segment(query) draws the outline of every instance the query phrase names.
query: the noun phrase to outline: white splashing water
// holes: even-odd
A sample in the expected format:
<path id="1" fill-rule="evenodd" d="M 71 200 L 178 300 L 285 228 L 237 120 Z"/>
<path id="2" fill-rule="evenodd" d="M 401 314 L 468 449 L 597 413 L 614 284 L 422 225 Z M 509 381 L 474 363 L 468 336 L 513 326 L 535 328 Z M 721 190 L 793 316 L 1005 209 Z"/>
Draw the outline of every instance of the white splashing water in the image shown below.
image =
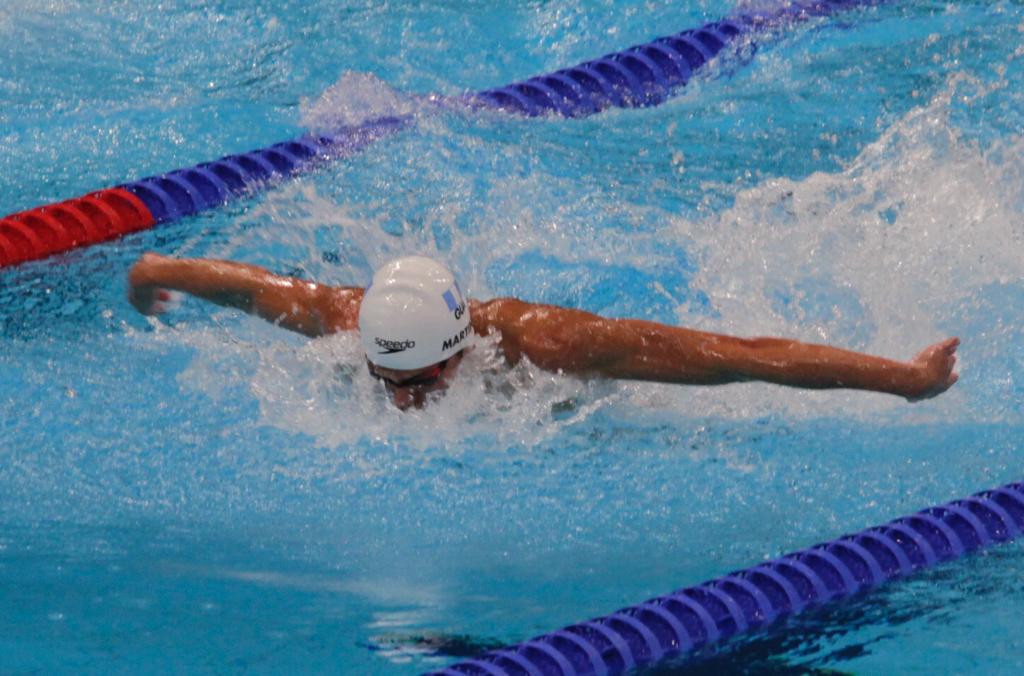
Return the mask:
<path id="1" fill-rule="evenodd" d="M 179 345 L 183 342 L 196 350 L 196 357 L 178 379 L 185 387 L 197 390 L 216 401 L 241 380 L 260 404 L 260 423 L 312 438 L 314 445 L 326 449 L 347 449 L 345 453 L 327 453 L 313 458 L 303 449 L 304 460 L 287 466 L 316 476 L 337 475 L 352 466 L 366 476 L 392 471 L 356 448 L 359 441 L 382 442 L 395 450 L 416 454 L 432 447 L 453 458 L 474 447 L 472 440 L 486 440 L 485 447 L 499 451 L 512 447 L 532 447 L 557 435 L 563 428 L 585 419 L 595 407 L 609 404 L 615 397 L 608 384 L 584 382 L 545 372 L 525 362 L 513 369 L 505 368 L 492 338 L 478 338 L 450 389 L 421 410 L 400 411 L 391 404 L 381 384 L 369 376 L 357 335 L 341 334 L 305 342 L 281 341 L 252 321 L 253 334 L 235 327 L 178 330 L 162 339 Z M 387 464 L 402 463 L 402 457 L 391 457 Z"/>
<path id="2" fill-rule="evenodd" d="M 359 449 L 362 439 L 412 453 L 432 447 L 452 456 L 471 448 L 501 449 L 538 445 L 603 409 L 634 419 L 752 419 L 772 414 L 791 418 L 840 416 L 911 423 L 937 419 L 1021 420 L 1020 406 L 1012 404 L 1014 382 L 993 377 L 994 370 L 1024 371 L 1011 349 L 1022 340 L 1016 326 L 988 327 L 980 300 L 994 284 L 1021 295 L 1019 262 L 1024 254 L 1021 219 L 1024 138 L 1016 137 L 986 148 L 963 138 L 949 120 L 955 99 L 986 94 L 981 86 L 959 75 L 929 103 L 910 112 L 839 172 L 814 174 L 799 180 L 773 179 L 737 193 L 733 207 L 703 220 L 677 219 L 653 237 L 672 244 L 688 240 L 700 256 L 694 285 L 709 296 L 714 314 L 679 305 L 679 324 L 741 335 L 782 335 L 907 359 L 924 346 L 951 334 L 964 333 L 961 364 L 966 377 L 945 396 L 914 406 L 890 396 L 846 391 L 812 392 L 755 384 L 700 388 L 631 383 L 591 383 L 547 373 L 526 364 L 496 377 L 494 344 L 480 343 L 448 394 L 422 411 L 397 412 L 361 366 L 363 358 L 355 336 L 338 336 L 304 343 L 284 342 L 272 331 L 238 339 L 234 346 L 201 330 L 188 329 L 198 357 L 181 381 L 214 397 L 223 384 L 225 362 L 256 352 L 256 368 L 226 375 L 244 379 L 260 406 L 261 423 L 311 437 L 318 446 L 346 451 L 320 456 L 319 463 L 356 465 L 366 472 L 392 471 L 401 458 L 389 457 L 386 468 Z M 358 218 L 304 182 L 283 188 L 243 218 L 261 222 L 261 228 L 244 228 L 216 254 L 245 259 L 268 247 L 292 249 L 311 277 L 331 283 L 360 284 L 381 261 L 411 251 L 470 263 L 463 276 L 470 295 L 481 299 L 491 295 L 480 273 L 490 262 L 537 245 L 560 259 L 573 260 L 581 250 L 631 260 L 630 246 L 580 240 L 553 215 L 530 214 L 530 194 L 551 179 L 540 174 L 499 188 L 493 198 L 519 209 L 499 209 L 505 217 L 486 220 L 490 207 L 482 208 L 480 230 L 457 237 L 450 251 L 439 252 L 427 228 L 408 229 L 399 237 Z M 323 241 L 344 241 L 362 255 L 330 266 L 319 261 Z M 509 212 L 517 215 L 514 243 L 507 235 Z M 331 473 L 334 467 L 314 467 L 302 462 L 302 470 Z"/>
<path id="3" fill-rule="evenodd" d="M 702 253 L 697 281 L 722 317 L 713 319 L 681 309 L 679 321 L 702 328 L 751 335 L 786 335 L 906 359 L 925 346 L 948 335 L 966 332 L 960 365 L 968 373 L 985 359 L 1003 365 L 1013 342 L 992 342 L 987 335 L 968 335 L 979 327 L 963 320 L 977 310 L 979 297 L 992 285 L 1013 285 L 1020 293 L 1020 261 L 1024 255 L 1021 219 L 1024 138 L 1016 137 L 987 148 L 963 138 L 949 119 L 955 102 L 983 97 L 992 92 L 966 76 L 955 76 L 926 106 L 911 111 L 839 173 L 816 173 L 802 180 L 772 179 L 737 195 L 734 207 L 706 221 L 678 223 L 679 231 L 694 238 Z M 830 410 L 873 415 L 887 409 L 896 415 L 963 418 L 970 388 L 962 384 L 937 400 L 911 408 L 894 398 L 844 393 L 790 393 L 780 399 L 791 413 L 827 414 Z M 751 412 L 770 406 L 773 393 L 744 402 Z M 986 409 L 974 409 L 973 416 L 986 419 Z M 997 406 L 999 416 L 1012 411 Z"/>
<path id="4" fill-rule="evenodd" d="M 329 133 L 343 127 L 354 126 L 380 117 L 410 115 L 422 108 L 417 98 L 394 89 L 381 79 L 370 73 L 348 71 L 341 76 L 338 81 L 323 92 L 315 101 L 303 100 L 300 105 L 301 117 L 299 124 L 315 132 Z"/>

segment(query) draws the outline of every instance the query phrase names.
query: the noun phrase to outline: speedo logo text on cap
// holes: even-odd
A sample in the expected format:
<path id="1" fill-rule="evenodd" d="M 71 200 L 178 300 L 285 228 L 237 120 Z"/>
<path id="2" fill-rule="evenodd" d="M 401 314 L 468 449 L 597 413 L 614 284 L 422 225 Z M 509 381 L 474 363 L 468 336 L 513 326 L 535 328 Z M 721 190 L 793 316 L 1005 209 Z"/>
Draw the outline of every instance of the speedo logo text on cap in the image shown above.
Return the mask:
<path id="1" fill-rule="evenodd" d="M 398 341 L 385 339 L 376 336 L 374 339 L 375 344 L 384 349 L 378 354 L 391 354 L 414 348 L 416 344 L 415 341 L 407 339 Z"/>

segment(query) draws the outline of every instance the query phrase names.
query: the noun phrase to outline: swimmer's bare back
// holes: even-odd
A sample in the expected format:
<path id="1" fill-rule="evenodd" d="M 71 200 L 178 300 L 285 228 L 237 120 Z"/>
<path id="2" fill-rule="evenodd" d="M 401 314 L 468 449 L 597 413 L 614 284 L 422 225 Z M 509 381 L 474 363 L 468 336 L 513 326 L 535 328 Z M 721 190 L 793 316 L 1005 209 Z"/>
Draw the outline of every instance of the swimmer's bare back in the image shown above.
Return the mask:
<path id="1" fill-rule="evenodd" d="M 902 362 L 825 345 L 813 344 L 782 338 L 743 338 L 632 319 L 608 319 L 585 311 L 506 298 L 470 302 L 472 326 L 478 335 L 499 334 L 499 344 L 511 365 L 525 357 L 542 369 L 585 377 L 599 377 L 697 385 L 712 385 L 755 380 L 795 387 L 818 389 L 848 388 L 894 394 L 915 402 L 941 394 L 955 383 L 958 377 L 954 370 L 959 339 L 952 337 L 927 347 L 909 361 Z M 240 309 L 283 327 L 313 337 L 356 329 L 363 290 L 357 287 L 333 287 L 275 274 L 255 265 L 210 259 L 176 259 L 146 253 L 129 272 L 129 299 L 141 313 L 154 314 L 164 311 L 169 290 L 182 291 L 221 305 Z"/>

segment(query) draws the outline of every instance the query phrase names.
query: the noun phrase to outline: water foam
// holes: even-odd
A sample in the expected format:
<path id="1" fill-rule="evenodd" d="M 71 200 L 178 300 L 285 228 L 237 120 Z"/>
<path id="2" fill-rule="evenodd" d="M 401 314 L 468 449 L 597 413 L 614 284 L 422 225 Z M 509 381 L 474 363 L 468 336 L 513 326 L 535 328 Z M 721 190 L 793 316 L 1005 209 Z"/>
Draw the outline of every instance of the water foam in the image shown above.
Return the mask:
<path id="1" fill-rule="evenodd" d="M 300 125 L 316 133 L 329 133 L 343 127 L 359 125 L 367 121 L 383 117 L 412 115 L 422 107 L 419 99 L 402 93 L 371 73 L 348 71 L 341 76 L 338 81 L 323 92 L 315 101 L 303 100 L 300 107 L 301 113 Z"/>
<path id="2" fill-rule="evenodd" d="M 966 380 L 944 397 L 912 410 L 936 416 L 962 415 L 980 379 L 992 377 L 993 370 L 1005 367 L 1020 329 L 995 337 L 983 325 L 981 300 L 994 285 L 1021 292 L 1018 269 L 1024 249 L 1020 221 L 1023 136 L 1002 140 L 988 147 L 963 135 L 950 120 L 959 105 L 983 102 L 994 90 L 958 74 L 931 101 L 907 114 L 838 173 L 816 173 L 802 179 L 770 179 L 737 194 L 732 208 L 705 220 L 682 220 L 675 225 L 681 235 L 693 238 L 702 254 L 695 282 L 711 298 L 717 317 L 680 308 L 680 322 L 700 328 L 749 335 L 783 335 L 906 359 L 924 346 L 947 335 L 961 334 L 966 341 L 960 353 Z M 782 396 L 790 412 L 825 413 L 843 401 L 843 414 L 909 411 L 897 399 L 814 393 Z M 769 407 L 777 392 L 745 400 L 751 411 Z M 985 409 L 974 408 L 972 416 L 986 417 Z"/>
<path id="3" fill-rule="evenodd" d="M 339 476 L 353 470 L 366 477 L 394 471 L 429 449 L 442 450 L 447 458 L 480 449 L 502 450 L 512 447 L 531 447 L 557 436 L 564 428 L 585 420 L 596 406 L 607 405 L 611 395 L 607 386 L 548 373 L 525 362 L 510 370 L 502 364 L 494 338 L 480 338 L 463 362 L 460 373 L 445 396 L 436 397 L 422 410 L 399 411 L 391 404 L 382 385 L 363 367 L 364 356 L 355 334 L 340 334 L 306 342 L 285 341 L 258 327 L 255 319 L 241 327 L 186 328 L 168 339 L 194 348 L 197 354 L 178 380 L 186 388 L 198 390 L 215 402 L 234 395 L 239 383 L 259 404 L 260 423 L 309 438 L 313 446 L 333 452 L 311 454 L 306 444 L 300 444 L 303 462 L 288 463 L 292 450 L 279 449 L 288 472 L 308 472 L 310 477 Z M 377 457 L 365 444 L 388 447 L 388 458 Z"/>
<path id="4" fill-rule="evenodd" d="M 460 271 L 470 296 L 484 298 L 516 288 L 517 282 L 487 275 L 494 265 L 539 251 L 567 266 L 610 260 L 644 269 L 659 252 L 685 243 L 699 258 L 691 284 L 709 299 L 710 309 L 688 297 L 675 306 L 680 325 L 742 335 L 781 335 L 906 359 L 931 342 L 955 333 L 964 337 L 962 383 L 941 398 L 913 407 L 892 396 L 843 391 L 809 392 L 756 384 L 695 388 L 635 383 L 587 383 L 521 365 L 496 386 L 485 372 L 494 351 L 479 350 L 447 395 L 424 410 L 398 413 L 363 369 L 355 337 L 339 336 L 299 345 L 264 343 L 248 389 L 259 402 L 261 423 L 312 437 L 320 448 L 351 447 L 362 440 L 418 452 L 432 447 L 452 456 L 472 446 L 499 449 L 542 444 L 601 409 L 643 420 L 688 417 L 694 420 L 852 416 L 910 423 L 941 419 L 1018 420 L 1021 412 L 1005 400 L 1016 395 L 1015 384 L 998 372 L 1020 370 L 1020 329 L 1006 323 L 987 325 L 984 299 L 998 286 L 1012 301 L 1022 293 L 1016 264 L 1024 251 L 1018 223 L 1023 199 L 1019 180 L 1024 139 L 1015 136 L 986 146 L 965 136 L 950 119 L 959 105 L 982 105 L 991 91 L 966 76 L 955 76 L 931 101 L 909 112 L 839 171 L 796 179 L 771 178 L 735 193 L 732 207 L 704 218 L 672 218 L 669 227 L 634 234 L 631 240 L 593 236 L 594 228 L 564 200 L 553 213 L 542 212 L 550 200 L 532 196 L 566 189 L 565 180 L 539 171 L 493 185 L 471 231 L 452 226 L 453 238 L 439 238 L 429 222 L 390 224 L 369 222 L 357 198 L 340 205 L 307 180 L 277 190 L 241 219 L 241 228 L 213 253 L 258 262 L 268 255 L 301 262 L 301 275 L 329 283 L 360 284 L 376 266 L 393 256 L 414 252 L 442 257 Z M 442 196 L 434 218 L 442 220 L 472 195 Z M 372 472 L 383 468 L 354 450 L 346 460 Z M 209 378 L 191 379 L 201 389 L 217 389 L 216 368 Z M 633 219 L 650 206 L 615 205 Z M 454 133 L 450 123 L 436 119 L 434 133 Z M 580 284 L 595 281 L 584 271 Z"/>

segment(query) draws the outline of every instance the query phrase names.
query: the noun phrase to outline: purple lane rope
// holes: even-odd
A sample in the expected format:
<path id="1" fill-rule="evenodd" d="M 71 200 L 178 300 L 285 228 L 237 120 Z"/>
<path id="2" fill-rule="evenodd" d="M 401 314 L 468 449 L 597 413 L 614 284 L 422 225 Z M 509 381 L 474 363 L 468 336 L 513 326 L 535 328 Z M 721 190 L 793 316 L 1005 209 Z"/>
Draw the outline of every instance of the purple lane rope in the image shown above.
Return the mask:
<path id="1" fill-rule="evenodd" d="M 653 665 L 666 658 L 681 656 L 830 602 L 839 601 L 984 548 L 1016 539 L 1024 529 L 1024 483 L 1014 483 L 937 506 L 799 551 L 584 622 L 435 671 L 427 676 L 615 676 L 639 667 Z"/>
<path id="2" fill-rule="evenodd" d="M 325 135 L 308 134 L 289 141 L 131 182 L 84 196 L 0 217 L 0 268 L 44 257 L 201 213 L 331 160 L 357 153 L 375 141 L 410 126 L 412 117 L 383 117 Z M 691 79 L 695 73 L 739 37 L 758 31 L 858 6 L 878 4 L 884 0 L 792 0 L 770 9 L 741 11 L 731 17 L 636 46 L 567 68 L 504 86 L 443 100 L 472 108 L 493 108 L 528 117 L 547 115 L 576 118 L 592 115 L 610 107 L 638 107 L 659 105 Z"/>

